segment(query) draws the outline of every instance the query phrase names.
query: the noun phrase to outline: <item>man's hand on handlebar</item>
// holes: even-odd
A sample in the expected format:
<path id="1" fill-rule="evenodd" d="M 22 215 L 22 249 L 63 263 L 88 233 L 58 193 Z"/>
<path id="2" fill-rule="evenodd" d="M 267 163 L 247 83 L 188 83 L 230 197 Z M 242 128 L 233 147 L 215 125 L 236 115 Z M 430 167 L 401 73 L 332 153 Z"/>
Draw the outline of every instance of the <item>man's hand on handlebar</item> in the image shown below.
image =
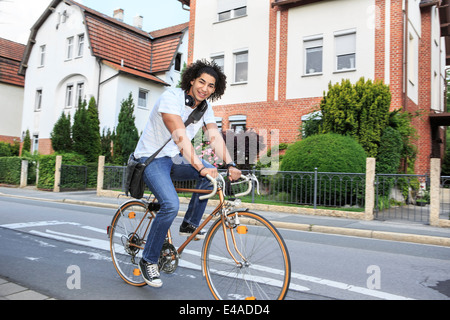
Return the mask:
<path id="1" fill-rule="evenodd" d="M 229 176 L 230 181 L 235 181 L 240 179 L 242 174 L 242 172 L 240 170 L 235 167 L 231 166 L 228 170 Z"/>
<path id="2" fill-rule="evenodd" d="M 216 179 L 217 178 L 219 174 L 217 168 L 205 168 L 201 170 L 200 175 L 204 177 L 209 174 L 212 178 Z"/>

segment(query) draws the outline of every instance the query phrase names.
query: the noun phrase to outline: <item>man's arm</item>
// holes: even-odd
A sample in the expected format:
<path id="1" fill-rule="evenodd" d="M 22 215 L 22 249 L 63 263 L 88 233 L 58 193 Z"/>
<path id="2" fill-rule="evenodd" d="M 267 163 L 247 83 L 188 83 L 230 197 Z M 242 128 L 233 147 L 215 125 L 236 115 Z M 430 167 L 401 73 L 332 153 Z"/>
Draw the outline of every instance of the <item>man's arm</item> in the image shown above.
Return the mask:
<path id="1" fill-rule="evenodd" d="M 210 142 L 210 144 L 216 155 L 220 157 L 226 164 L 233 163 L 233 157 L 229 153 L 222 135 L 219 131 L 217 125 L 214 123 L 210 123 L 206 125 L 206 131 L 207 137 Z M 232 166 L 229 169 L 231 180 L 238 180 L 242 174 L 240 170 Z"/>
<path id="2" fill-rule="evenodd" d="M 180 151 L 183 156 L 197 171 L 201 170 L 200 174 L 205 177 L 207 173 L 214 178 L 216 178 L 218 174 L 217 169 L 213 168 L 204 168 L 202 163 L 200 159 L 196 154 L 193 146 L 186 133 L 186 129 L 181 117 L 179 115 L 164 113 L 162 113 L 163 122 L 168 129 L 171 134 L 174 141 L 177 145 Z"/>

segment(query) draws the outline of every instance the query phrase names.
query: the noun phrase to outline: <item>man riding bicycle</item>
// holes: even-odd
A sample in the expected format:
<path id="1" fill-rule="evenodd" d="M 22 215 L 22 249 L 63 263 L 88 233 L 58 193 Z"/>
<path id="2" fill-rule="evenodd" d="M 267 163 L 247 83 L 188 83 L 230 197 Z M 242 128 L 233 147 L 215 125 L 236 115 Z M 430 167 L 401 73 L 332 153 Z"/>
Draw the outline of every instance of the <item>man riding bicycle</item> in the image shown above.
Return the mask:
<path id="1" fill-rule="evenodd" d="M 146 168 L 143 177 L 145 182 L 160 204 L 160 210 L 153 221 L 139 265 L 144 279 L 147 284 L 154 287 L 162 287 L 158 265 L 158 260 L 168 230 L 176 217 L 179 210 L 179 202 L 178 195 L 172 182 L 174 180 L 198 180 L 196 189 L 210 189 L 210 182 L 204 176 L 209 175 L 215 179 L 218 175 L 217 168 L 198 157 L 191 142 L 198 131 L 203 127 L 214 151 L 224 161 L 229 172 L 230 180 L 238 180 L 241 175 L 241 171 L 237 169 L 216 124 L 213 110 L 208 100 L 212 102 L 217 100 L 224 94 L 226 87 L 226 77 L 216 63 L 201 60 L 192 64 L 184 71 L 181 81 L 181 88 L 169 89 L 159 98 L 154 107 L 141 137 L 134 152 L 135 157 L 142 163 L 163 145 L 168 138 L 173 138 Z M 180 234 L 190 236 L 199 225 L 207 204 L 207 200 L 199 200 L 199 194 L 193 194 L 180 229 Z M 185 127 L 184 122 L 197 107 L 203 107 L 206 103 L 207 108 L 200 121 Z M 205 236 L 205 232 L 201 231 L 197 236 L 201 238 Z"/>

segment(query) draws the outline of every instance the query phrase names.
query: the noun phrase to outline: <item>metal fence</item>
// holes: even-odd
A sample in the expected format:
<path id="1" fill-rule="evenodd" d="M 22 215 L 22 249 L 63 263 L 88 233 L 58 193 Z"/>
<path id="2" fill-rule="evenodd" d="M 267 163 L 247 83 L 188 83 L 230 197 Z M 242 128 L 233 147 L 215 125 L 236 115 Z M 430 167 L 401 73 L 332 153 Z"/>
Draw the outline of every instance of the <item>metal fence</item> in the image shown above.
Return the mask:
<path id="1" fill-rule="evenodd" d="M 311 172 L 286 172 L 280 171 L 271 175 L 264 175 L 258 170 L 250 171 L 257 176 L 260 184 L 260 196 L 253 190 L 251 195 L 247 195 L 246 201 L 253 202 L 305 205 L 315 207 L 341 207 L 364 208 L 365 177 L 365 173 L 341 173 Z M 109 166 L 104 166 L 104 180 L 103 189 L 108 190 L 124 190 L 123 186 L 125 179 L 125 167 Z M 178 181 L 174 182 L 177 187 L 190 188 L 195 186 L 195 181 Z M 241 192 L 238 190 L 232 190 L 236 193 Z M 250 172 L 243 171 L 244 175 Z"/>
<path id="2" fill-rule="evenodd" d="M 375 192 L 375 218 L 381 220 L 391 220 L 395 219 L 429 223 L 430 181 L 429 175 L 388 174 L 377 174 L 375 180 L 376 185 Z"/>
<path id="3" fill-rule="evenodd" d="M 440 191 L 440 219 L 449 220 L 450 220 L 450 176 L 441 176 Z"/>

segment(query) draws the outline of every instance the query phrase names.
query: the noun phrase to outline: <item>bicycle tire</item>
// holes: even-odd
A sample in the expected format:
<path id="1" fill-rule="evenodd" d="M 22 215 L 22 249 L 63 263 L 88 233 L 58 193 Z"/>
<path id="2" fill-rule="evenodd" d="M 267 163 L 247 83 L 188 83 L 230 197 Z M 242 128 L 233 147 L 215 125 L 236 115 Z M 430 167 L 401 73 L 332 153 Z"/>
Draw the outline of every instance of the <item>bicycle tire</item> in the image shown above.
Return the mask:
<path id="1" fill-rule="evenodd" d="M 148 208 L 148 204 L 139 200 L 132 200 L 123 204 L 117 211 L 113 218 L 109 231 L 111 256 L 115 269 L 121 278 L 127 283 L 131 285 L 140 287 L 146 285 L 139 269 L 139 262 L 142 257 L 142 253 L 151 221 L 146 221 L 147 217 L 151 215 Z"/>
<path id="2" fill-rule="evenodd" d="M 281 300 L 285 298 L 289 288 L 291 272 L 290 259 L 289 253 L 283 238 L 278 231 L 269 221 L 258 214 L 248 211 L 235 211 L 226 216 L 232 224 L 218 220 L 211 226 L 205 239 L 202 251 L 202 266 L 208 287 L 216 300 L 241 299 Z M 240 265 L 235 262 L 226 248 L 224 232 L 224 223 L 229 248 L 234 256 L 239 261 Z M 236 250 L 233 243 L 232 232 L 236 240 L 236 247 L 242 254 L 242 258 Z M 237 212 L 240 224 L 232 225 Z"/>

